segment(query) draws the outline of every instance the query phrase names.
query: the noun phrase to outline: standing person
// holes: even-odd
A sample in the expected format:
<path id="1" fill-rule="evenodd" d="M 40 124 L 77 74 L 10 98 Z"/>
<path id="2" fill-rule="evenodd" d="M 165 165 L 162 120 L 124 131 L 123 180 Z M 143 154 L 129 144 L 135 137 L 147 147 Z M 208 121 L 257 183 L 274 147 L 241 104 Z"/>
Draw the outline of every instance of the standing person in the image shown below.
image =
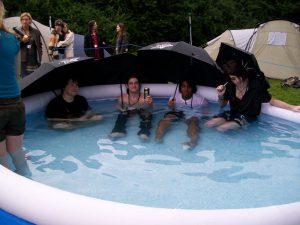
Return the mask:
<path id="1" fill-rule="evenodd" d="M 59 47 L 57 46 L 59 42 L 60 41 L 64 41 L 65 37 L 64 33 L 62 32 L 63 28 L 63 21 L 59 19 L 55 21 L 55 27 L 51 34 L 49 41 L 48 48 L 49 46 L 49 56 L 50 54 L 53 58 L 54 59 L 62 59 L 64 56 L 64 47 Z"/>
<path id="2" fill-rule="evenodd" d="M 156 131 L 156 135 L 155 140 L 161 142 L 166 130 L 172 123 L 172 122 L 177 121 L 183 119 L 187 125 L 187 133 L 190 139 L 190 141 L 182 143 L 183 149 L 189 150 L 196 146 L 199 136 L 199 118 L 202 114 L 199 111 L 199 105 L 203 110 L 202 106 L 207 106 L 207 100 L 201 96 L 197 94 L 197 88 L 195 84 L 194 85 L 190 80 L 185 79 L 180 82 L 179 87 L 179 93 L 176 93 L 175 97 L 173 96 L 169 98 L 168 107 L 172 110 L 165 114 L 164 118 L 159 121 Z"/>
<path id="3" fill-rule="evenodd" d="M 127 35 L 125 31 L 125 25 L 122 23 L 118 23 L 116 27 L 117 35 L 116 45 L 115 50 L 115 54 L 121 54 L 127 52 L 128 52 L 128 46 Z"/>
<path id="4" fill-rule="evenodd" d="M 20 15 L 20 21 L 22 25 L 19 29 L 24 34 L 21 38 L 20 36 L 21 44 L 21 77 L 23 78 L 31 73 L 41 65 L 42 57 L 42 46 L 41 35 L 40 31 L 36 29 L 31 26 L 32 20 L 30 13 L 26 12 L 25 12 Z"/>
<path id="5" fill-rule="evenodd" d="M 145 96 L 144 93 L 140 93 L 140 82 L 136 76 L 132 75 L 128 80 L 127 84 L 128 86 L 127 93 L 120 96 L 118 100 L 118 104 L 117 106 L 120 111 L 114 127 L 109 137 L 113 139 L 125 136 L 126 132 L 126 126 L 127 118 L 134 115 L 139 114 L 141 120 L 140 125 L 140 129 L 138 133 L 139 137 L 143 140 L 149 139 L 152 119 L 152 115 L 150 111 L 153 103 L 152 98 L 150 95 Z"/>
<path id="6" fill-rule="evenodd" d="M 261 105 L 264 101 L 268 102 L 271 100 L 271 96 L 269 94 L 265 89 L 261 81 L 256 79 L 250 79 L 251 75 L 245 68 L 242 63 L 236 60 L 231 60 L 224 64 L 223 69 L 225 73 L 229 77 L 229 82 L 225 85 L 220 85 L 216 88 L 218 95 L 218 101 L 220 106 L 223 107 L 229 102 L 230 106 L 230 110 L 227 110 L 219 114 L 212 119 L 206 122 L 206 127 L 217 127 L 217 130 L 223 132 L 229 130 L 237 129 L 248 124 L 249 123 L 256 120 L 258 115 L 261 113 Z"/>
<path id="7" fill-rule="evenodd" d="M 65 22 L 63 22 L 63 29 L 62 31 L 64 35 L 64 40 L 57 43 L 57 47 L 59 48 L 61 47 L 65 48 L 64 51 L 65 58 L 70 58 L 74 57 L 74 48 L 73 50 L 74 42 L 74 34 L 69 28 L 67 23 Z"/>
<path id="8" fill-rule="evenodd" d="M 84 40 L 84 49 L 86 56 L 90 57 L 94 57 L 95 59 L 99 59 L 104 58 L 104 51 L 105 41 L 103 37 L 97 30 L 97 24 L 95 20 L 91 20 L 88 24 L 88 33 L 85 35 Z"/>
<path id="9" fill-rule="evenodd" d="M 93 112 L 92 111 L 85 97 L 78 95 L 79 88 L 77 79 L 74 77 L 69 77 L 66 81 L 65 86 L 62 93 L 50 101 L 47 106 L 45 114 L 48 120 L 51 124 L 53 128 L 66 129 L 75 128 L 88 123 L 102 120 L 102 116 Z"/>
<path id="10" fill-rule="evenodd" d="M 9 165 L 9 157 L 11 157 L 16 173 L 24 175 L 29 175 L 29 170 L 22 147 L 23 145 L 23 135 L 25 131 L 25 108 L 20 95 L 20 91 L 17 80 L 16 69 L 16 57 L 20 48 L 19 40 L 9 31 L 5 27 L 3 23 L 4 15 L 5 11 L 3 2 L 0 0 L 0 66 L 1 70 L 0 81 L 0 164 L 5 167 L 12 169 Z"/>

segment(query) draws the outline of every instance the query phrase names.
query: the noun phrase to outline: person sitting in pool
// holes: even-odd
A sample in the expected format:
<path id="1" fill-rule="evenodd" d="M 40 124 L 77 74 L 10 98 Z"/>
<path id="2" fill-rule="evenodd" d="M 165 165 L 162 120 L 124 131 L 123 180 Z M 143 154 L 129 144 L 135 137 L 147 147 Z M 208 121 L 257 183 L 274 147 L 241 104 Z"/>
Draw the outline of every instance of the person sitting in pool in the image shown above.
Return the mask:
<path id="1" fill-rule="evenodd" d="M 140 82 L 136 76 L 133 75 L 129 77 L 127 84 L 127 93 L 121 95 L 118 99 L 118 104 L 117 106 L 120 111 L 114 127 L 112 131 L 109 135 L 109 138 L 114 139 L 125 136 L 126 132 L 126 126 L 127 118 L 133 115 L 139 113 L 141 121 L 140 124 L 140 129 L 138 133 L 139 137 L 144 140 L 149 139 L 152 119 L 152 115 L 150 111 L 152 107 L 153 103 L 152 97 L 150 95 L 146 96 L 140 91 Z"/>
<path id="2" fill-rule="evenodd" d="M 274 106 L 286 109 L 300 112 L 300 106 L 294 106 L 274 98 L 271 96 L 260 80 L 254 79 L 250 79 L 251 75 L 243 66 L 242 63 L 237 60 L 229 60 L 223 67 L 225 74 L 229 76 L 230 80 L 226 85 L 220 85 L 216 88 L 218 95 L 218 101 L 221 107 L 223 107 L 229 102 L 230 106 L 230 110 L 221 113 L 205 123 L 205 127 L 217 127 L 217 130 L 223 132 L 228 130 L 237 129 L 257 119 L 257 117 L 261 112 L 261 104 L 268 102 Z"/>
<path id="3" fill-rule="evenodd" d="M 78 95 L 79 88 L 77 78 L 68 78 L 65 86 L 62 93 L 50 101 L 47 106 L 45 114 L 48 120 L 54 128 L 62 128 L 60 129 L 66 128 L 66 129 L 70 128 L 74 128 L 80 125 L 86 124 L 88 122 L 98 121 L 102 120 L 102 116 L 94 113 L 89 106 L 87 100 L 82 96 Z"/>
<path id="4" fill-rule="evenodd" d="M 155 139 L 159 142 L 161 141 L 166 129 L 170 126 L 172 122 L 178 120 L 183 119 L 187 125 L 187 133 L 191 141 L 185 142 L 182 144 L 184 149 L 192 149 L 197 143 L 199 136 L 199 119 L 202 115 L 201 110 L 203 110 L 207 104 L 207 100 L 203 97 L 196 93 L 197 89 L 196 85 L 190 81 L 186 79 L 181 81 L 179 85 L 179 93 L 177 93 L 169 99 L 168 106 L 171 110 L 165 114 L 164 118 L 159 121 L 156 131 L 156 135 Z M 201 107 L 199 112 L 199 106 Z"/>

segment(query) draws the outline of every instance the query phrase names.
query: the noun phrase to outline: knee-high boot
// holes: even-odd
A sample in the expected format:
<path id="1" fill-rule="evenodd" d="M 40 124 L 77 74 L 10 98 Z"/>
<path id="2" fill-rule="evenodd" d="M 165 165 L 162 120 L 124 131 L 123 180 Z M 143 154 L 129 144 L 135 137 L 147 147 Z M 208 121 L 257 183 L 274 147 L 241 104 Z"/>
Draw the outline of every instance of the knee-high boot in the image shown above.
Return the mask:
<path id="1" fill-rule="evenodd" d="M 148 113 L 149 114 L 141 114 L 140 117 L 141 120 L 139 128 L 141 129 L 139 131 L 138 134 L 139 135 L 143 134 L 149 136 L 150 134 L 150 130 L 152 126 L 151 127 L 152 119 L 152 114 Z"/>
<path id="2" fill-rule="evenodd" d="M 124 133 L 125 135 L 126 131 L 126 124 L 128 116 L 128 114 L 126 113 L 120 113 L 118 116 L 116 121 L 115 124 L 114 129 L 113 127 L 112 133 L 115 132 Z"/>

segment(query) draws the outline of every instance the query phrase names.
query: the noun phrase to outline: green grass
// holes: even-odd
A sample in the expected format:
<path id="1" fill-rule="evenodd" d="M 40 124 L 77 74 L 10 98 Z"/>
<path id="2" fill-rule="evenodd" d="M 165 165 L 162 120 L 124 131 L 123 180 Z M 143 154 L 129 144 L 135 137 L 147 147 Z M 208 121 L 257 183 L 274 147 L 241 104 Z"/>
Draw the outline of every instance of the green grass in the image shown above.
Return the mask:
<path id="1" fill-rule="evenodd" d="M 279 80 L 269 79 L 270 86 L 269 92 L 273 97 L 286 102 L 290 104 L 296 105 L 300 105 L 300 88 L 282 87 L 281 86 L 282 81 Z"/>

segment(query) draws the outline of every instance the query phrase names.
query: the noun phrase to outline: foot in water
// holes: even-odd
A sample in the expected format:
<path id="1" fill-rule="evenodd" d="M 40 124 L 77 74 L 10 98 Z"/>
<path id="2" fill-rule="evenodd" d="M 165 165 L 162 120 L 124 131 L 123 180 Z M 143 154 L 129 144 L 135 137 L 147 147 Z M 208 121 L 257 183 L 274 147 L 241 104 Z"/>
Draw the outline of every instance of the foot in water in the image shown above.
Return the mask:
<path id="1" fill-rule="evenodd" d="M 145 141 L 149 140 L 149 136 L 145 134 L 140 134 L 139 136 L 141 140 Z"/>
<path id="2" fill-rule="evenodd" d="M 185 150 L 192 150 L 195 146 L 195 144 L 191 142 L 186 142 L 182 143 L 182 148 Z"/>
<path id="3" fill-rule="evenodd" d="M 72 124 L 67 122 L 57 122 L 59 123 L 54 123 L 53 126 L 54 129 L 68 129 L 72 128 Z"/>
<path id="4" fill-rule="evenodd" d="M 109 138 L 112 139 L 116 139 L 122 137 L 126 136 L 125 135 L 125 133 L 119 132 L 113 132 L 109 134 Z"/>

